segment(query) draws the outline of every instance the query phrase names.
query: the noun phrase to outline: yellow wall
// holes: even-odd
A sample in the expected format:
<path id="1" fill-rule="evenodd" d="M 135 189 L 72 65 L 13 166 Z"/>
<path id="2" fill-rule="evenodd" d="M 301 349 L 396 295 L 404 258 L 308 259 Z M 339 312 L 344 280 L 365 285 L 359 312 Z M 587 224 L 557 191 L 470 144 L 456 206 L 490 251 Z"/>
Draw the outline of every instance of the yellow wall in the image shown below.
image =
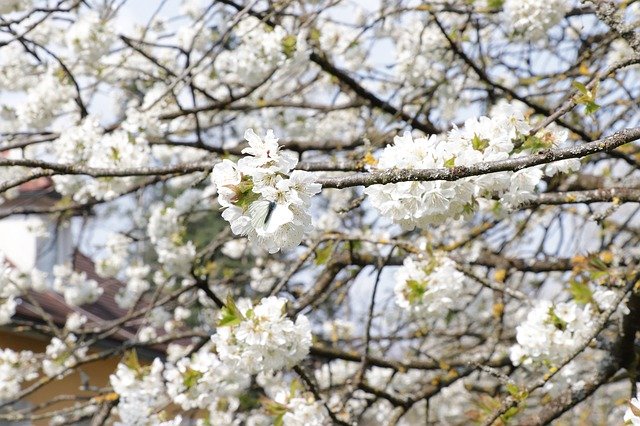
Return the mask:
<path id="1" fill-rule="evenodd" d="M 56 380 L 44 386 L 25 399 L 34 405 L 48 401 L 55 397 L 61 395 L 79 395 L 92 396 L 96 393 L 78 391 L 81 384 L 80 375 L 77 371 L 60 380 Z M 10 333 L 0 330 L 0 348 L 7 348 L 18 351 L 21 350 L 29 350 L 35 353 L 44 353 L 48 341 L 39 338 Z M 115 357 L 83 365 L 80 369 L 89 376 L 89 386 L 103 387 L 109 385 L 109 375 L 114 372 L 120 358 Z M 62 407 L 70 404 L 59 403 L 49 407 L 47 411 L 53 409 Z M 34 425 L 49 425 L 49 420 L 34 422 Z"/>

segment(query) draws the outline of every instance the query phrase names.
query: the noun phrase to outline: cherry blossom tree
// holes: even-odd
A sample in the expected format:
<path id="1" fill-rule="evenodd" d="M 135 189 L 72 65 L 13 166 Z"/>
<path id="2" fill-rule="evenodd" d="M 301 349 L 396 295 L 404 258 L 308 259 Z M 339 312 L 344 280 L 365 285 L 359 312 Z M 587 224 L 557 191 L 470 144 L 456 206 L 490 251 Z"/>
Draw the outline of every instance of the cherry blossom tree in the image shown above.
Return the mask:
<path id="1" fill-rule="evenodd" d="M 12 0 L 0 2 L 0 218 L 35 218 L 56 226 L 35 230 L 41 239 L 55 239 L 59 229 L 71 230 L 73 250 L 91 254 L 99 279 L 62 258 L 48 268 L 22 268 L 8 257 L 0 262 L 0 325 L 15 334 L 39 335 L 48 342 L 44 352 L 19 350 L 0 340 L 0 421 L 134 425 L 393 425 L 546 424 L 561 418 L 568 424 L 640 424 L 640 405 L 636 393 L 640 320 L 640 144 L 640 0 L 584 0 L 277 0 Z M 18 408 L 30 395 L 101 359 L 119 359 L 106 387 L 90 381 L 64 397 L 64 409 L 47 404 Z M 27 184 L 51 189 L 55 203 L 21 202 Z M 111 296 L 122 315 L 108 318 L 88 314 L 87 308 Z M 39 300 L 39 294 L 57 294 L 68 308 L 61 322 Z M 35 317 L 20 316 L 24 304 L 34 307 Z"/>

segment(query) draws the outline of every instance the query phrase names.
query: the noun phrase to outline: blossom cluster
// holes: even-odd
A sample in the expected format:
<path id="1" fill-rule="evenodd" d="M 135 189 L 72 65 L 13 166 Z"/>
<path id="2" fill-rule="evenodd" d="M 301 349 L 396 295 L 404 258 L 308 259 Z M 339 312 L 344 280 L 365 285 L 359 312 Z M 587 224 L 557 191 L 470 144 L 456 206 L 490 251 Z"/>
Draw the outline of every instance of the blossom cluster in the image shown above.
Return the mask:
<path id="1" fill-rule="evenodd" d="M 254 306 L 246 299 L 239 300 L 237 306 L 232 302 L 222 311 L 220 325 L 216 333 L 212 338 L 221 361 L 234 368 L 241 368 L 253 374 L 264 371 L 277 370 L 297 364 L 308 354 L 311 343 L 311 331 L 308 319 L 303 315 L 299 315 L 294 322 L 286 317 L 285 305 L 286 299 L 275 297 L 268 297 L 262 299 L 258 305 Z"/>
<path id="2" fill-rule="evenodd" d="M 195 244 L 185 238 L 185 214 L 201 201 L 202 194 L 199 190 L 191 189 L 184 192 L 170 204 L 160 203 L 152 206 L 152 212 L 147 225 L 147 232 L 158 256 L 159 261 L 169 273 L 185 276 L 189 275 L 196 252 Z"/>
<path id="3" fill-rule="evenodd" d="M 28 90 L 26 94 L 26 100 L 17 107 L 16 111 L 18 122 L 26 128 L 45 129 L 52 123 L 60 111 L 71 111 L 73 107 L 74 88 L 68 84 L 55 73 L 50 71 L 41 77 L 38 83 Z"/>
<path id="4" fill-rule="evenodd" d="M 132 308 L 145 291 L 151 288 L 151 283 L 146 279 L 150 272 L 150 266 L 142 264 L 134 264 L 129 266 L 125 270 L 125 275 L 127 279 L 125 286 L 120 288 L 115 297 L 116 303 L 122 308 Z"/>
<path id="5" fill-rule="evenodd" d="M 120 422 L 114 423 L 118 426 L 153 424 L 164 424 L 158 411 L 164 408 L 170 401 L 167 395 L 162 374 L 164 365 L 157 357 L 149 367 L 143 367 L 138 364 L 137 360 L 119 364 L 115 373 L 110 376 L 110 383 L 114 390 L 119 396 L 117 411 Z M 179 420 L 173 424 L 180 425 Z"/>
<path id="6" fill-rule="evenodd" d="M 38 364 L 37 359 L 32 351 L 23 351 L 17 352 L 10 349 L 0 349 L 0 403 L 14 398 L 20 391 L 22 383 L 28 381 L 35 379 L 37 376 Z"/>
<path id="7" fill-rule="evenodd" d="M 527 136 L 532 128 L 521 110 L 516 105 L 502 104 L 488 117 L 473 118 L 466 120 L 462 128 L 454 127 L 445 137 L 435 136 L 415 138 L 409 133 L 396 137 L 393 144 L 384 148 L 377 165 L 379 170 L 404 169 L 441 169 L 459 166 L 471 166 L 478 163 L 503 160 L 529 154 L 543 148 L 558 146 L 566 143 L 567 131 L 542 130 L 535 135 Z M 532 167 L 514 172 L 509 171 L 493 173 L 450 181 L 403 182 L 369 186 L 365 190 L 373 206 L 384 216 L 405 228 L 422 227 L 472 213 L 476 208 L 478 199 L 501 196 L 504 203 L 515 206 L 534 196 L 536 187 L 545 173 L 551 175 L 577 169 L 581 163 L 574 159 L 557 161 L 546 166 Z"/>
<path id="8" fill-rule="evenodd" d="M 95 280 L 88 278 L 86 272 L 77 272 L 72 269 L 69 263 L 54 266 L 53 273 L 54 276 L 53 289 L 63 295 L 66 303 L 73 306 L 79 306 L 85 304 L 95 302 L 103 294 L 104 290 Z"/>
<path id="9" fill-rule="evenodd" d="M 446 71 L 445 58 L 452 53 L 447 42 L 446 38 L 435 24 L 427 24 L 421 20 L 413 20 L 400 28 L 400 32 L 396 27 L 390 35 L 396 39 L 395 47 L 396 51 L 397 71 L 399 76 L 406 80 L 410 85 L 440 82 L 443 78 Z"/>
<path id="10" fill-rule="evenodd" d="M 15 268 L 9 265 L 2 254 L 0 252 L 0 325 L 8 324 L 15 313 L 19 302 L 18 298 L 28 290 L 43 291 L 46 287 L 45 274 L 41 271 L 35 268 L 28 273 L 21 273 Z"/>
<path id="11" fill-rule="evenodd" d="M 312 229 L 312 220 L 309 212 L 311 197 L 320 192 L 321 188 L 315 181 L 311 173 L 293 169 L 297 163 L 297 159 L 293 153 L 281 150 L 273 131 L 268 131 L 263 140 L 250 129 L 244 133 L 249 146 L 241 152 L 247 154 L 236 163 L 226 159 L 214 166 L 212 179 L 218 194 L 218 201 L 223 210 L 222 217 L 228 221 L 234 234 L 247 236 L 250 242 L 254 243 L 272 253 L 299 245 L 305 233 Z"/>
<path id="12" fill-rule="evenodd" d="M 514 35 L 530 40 L 541 40 L 546 38 L 549 30 L 560 22 L 571 8 L 571 2 L 566 0 L 551 0 L 547 1 L 529 0 L 506 0 L 503 5 L 503 10 L 504 20 Z"/>
<path id="13" fill-rule="evenodd" d="M 218 398 L 222 397 L 237 396 L 250 385 L 250 376 L 245 369 L 223 363 L 216 353 L 212 351 L 211 345 L 207 345 L 190 357 L 183 357 L 174 364 L 169 364 L 165 367 L 164 376 L 167 382 L 167 391 L 172 400 L 186 410 L 197 408 L 207 408 L 217 402 Z"/>
<path id="14" fill-rule="evenodd" d="M 460 297 L 464 290 L 466 279 L 463 273 L 457 270 L 455 262 L 446 256 L 437 254 L 428 259 L 415 260 L 407 256 L 396 274 L 394 291 L 396 296 L 396 303 L 402 308 L 421 316 L 444 316 Z"/>
<path id="15" fill-rule="evenodd" d="M 100 18 L 99 14 L 94 11 L 90 11 L 79 16 L 77 20 L 70 26 L 66 33 L 65 40 L 68 47 L 78 60 L 90 65 L 96 62 L 108 53 L 116 38 L 115 32 L 110 21 L 106 21 Z"/>
<path id="16" fill-rule="evenodd" d="M 57 337 L 53 337 L 46 349 L 45 358 L 42 363 L 42 369 L 46 375 L 52 377 L 64 374 L 69 369 L 75 366 L 79 359 L 85 356 L 89 348 L 84 345 L 80 346 L 76 335 L 69 334 L 63 339 Z"/>
<path id="17" fill-rule="evenodd" d="M 144 136 L 136 136 L 124 130 L 118 130 L 109 133 L 105 133 L 95 117 L 88 116 L 80 124 L 66 128 L 60 135 L 53 147 L 56 155 L 61 163 L 77 165 L 83 165 L 96 168 L 109 168 L 118 167 L 123 168 L 147 166 L 150 158 L 150 150 L 147 141 Z M 64 195 L 70 195 L 77 201 L 85 201 L 92 197 L 98 199 L 112 199 L 121 192 L 127 189 L 136 178 L 135 177 L 105 178 L 94 179 L 81 176 L 74 176 L 62 175 L 53 178 L 57 191 Z"/>
<path id="18" fill-rule="evenodd" d="M 282 390 L 276 394 L 274 399 L 275 403 L 280 405 L 280 409 L 284 411 L 282 418 L 282 424 L 289 426 L 324 426 L 330 424 L 330 419 L 325 408 L 322 406 L 321 402 L 315 400 L 312 395 L 305 395 L 298 393 L 291 394 L 289 390 Z"/>
<path id="19" fill-rule="evenodd" d="M 114 391 L 119 395 L 118 414 L 123 424 L 138 424 L 171 402 L 185 410 L 200 409 L 209 411 L 209 424 L 228 424 L 245 416 L 238 416 L 239 399 L 250 387 L 252 375 L 257 375 L 258 382 L 269 381 L 268 377 L 281 376 L 280 370 L 297 364 L 308 354 L 311 343 L 310 326 L 306 317 L 301 315 L 293 322 L 287 318 L 284 311 L 286 300 L 270 296 L 254 306 L 247 299 L 241 299 L 237 305 L 229 298 L 221 314 L 218 329 L 209 342 L 190 355 L 187 348 L 171 346 L 168 359 L 164 364 L 157 358 L 149 368 L 141 366 L 134 355 L 129 355 L 110 378 Z M 301 393 L 273 396 L 275 403 L 281 408 L 285 425 L 326 424 L 326 413 L 320 403 Z M 257 413 L 246 413 L 247 421 L 251 417 L 261 425 L 266 417 Z M 146 407 L 142 411 L 137 406 Z"/>
<path id="20" fill-rule="evenodd" d="M 255 17 L 247 17 L 239 22 L 235 30 L 235 36 L 242 40 L 234 50 L 225 50 L 218 56 L 214 65 L 215 69 L 222 80 L 229 84 L 257 85 L 287 59 L 283 49 L 283 39 L 288 36 L 282 27 L 270 28 Z"/>
<path id="21" fill-rule="evenodd" d="M 534 363 L 547 362 L 556 364 L 562 361 L 576 350 L 593 332 L 595 313 L 593 306 L 589 304 L 581 306 L 573 300 L 568 302 L 556 303 L 547 300 L 537 301 L 533 309 L 529 312 L 525 321 L 516 328 L 516 344 L 510 348 L 510 357 L 514 365 L 530 365 Z"/>
<path id="22" fill-rule="evenodd" d="M 16 300 L 16 296 L 18 292 L 16 287 L 11 280 L 11 269 L 5 263 L 4 257 L 0 256 L 0 326 L 10 322 L 12 317 L 15 313 L 17 303 Z"/>
<path id="23" fill-rule="evenodd" d="M 117 233 L 113 233 L 108 236 L 105 245 L 106 256 L 102 259 L 96 261 L 96 272 L 102 277 L 109 277 L 116 276 L 125 266 L 128 255 L 128 249 L 131 242 L 130 238 L 124 235 Z"/>

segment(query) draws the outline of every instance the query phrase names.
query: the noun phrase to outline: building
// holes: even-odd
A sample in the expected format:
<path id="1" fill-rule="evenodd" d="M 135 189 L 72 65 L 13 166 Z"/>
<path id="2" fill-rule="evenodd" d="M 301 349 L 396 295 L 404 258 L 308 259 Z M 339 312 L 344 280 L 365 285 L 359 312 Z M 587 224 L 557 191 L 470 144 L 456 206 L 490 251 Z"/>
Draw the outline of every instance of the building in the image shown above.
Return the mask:
<path id="1" fill-rule="evenodd" d="M 33 181 L 20 187 L 16 197 L 0 205 L 0 251 L 12 266 L 24 272 L 37 268 L 51 275 L 54 264 L 70 262 L 76 271 L 85 272 L 89 278 L 96 280 L 105 291 L 96 303 L 76 308 L 68 306 L 61 295 L 53 291 L 33 292 L 21 299 L 11 324 L 0 327 L 0 347 L 15 350 L 29 350 L 39 353 L 44 352 L 50 338 L 36 331 L 24 332 L 24 326 L 30 324 L 44 324 L 42 310 L 57 326 L 63 326 L 68 315 L 75 311 L 82 313 L 92 322 L 100 324 L 122 317 L 126 312 L 118 307 L 114 298 L 122 283 L 115 279 L 106 279 L 99 276 L 91 259 L 73 247 L 71 228 L 58 226 L 54 215 L 31 214 L 36 210 L 54 208 L 59 199 L 48 178 Z M 65 395 L 91 395 L 90 391 L 82 391 L 83 386 L 102 387 L 108 385 L 108 379 L 120 360 L 120 356 L 113 356 L 106 359 L 87 364 L 77 371 L 61 380 L 55 381 L 35 391 L 22 402 L 21 407 L 46 405 L 46 412 L 70 404 L 63 401 Z M 116 332 L 93 348 L 94 351 L 112 347 L 135 337 L 135 330 L 119 327 Z M 19 425 L 49 425 L 49 418 L 30 423 L 24 422 Z M 43 226 L 50 232 L 48 237 L 39 236 L 35 229 Z M 17 424 L 0 421 L 0 425 Z M 6 214 L 18 211 L 26 214 Z"/>

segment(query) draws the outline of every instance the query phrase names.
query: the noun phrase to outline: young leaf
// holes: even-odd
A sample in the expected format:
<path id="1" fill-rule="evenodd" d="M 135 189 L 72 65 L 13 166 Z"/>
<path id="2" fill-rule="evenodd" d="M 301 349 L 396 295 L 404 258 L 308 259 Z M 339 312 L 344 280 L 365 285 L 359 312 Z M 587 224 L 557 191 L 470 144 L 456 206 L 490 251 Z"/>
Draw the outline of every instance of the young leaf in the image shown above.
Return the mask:
<path id="1" fill-rule="evenodd" d="M 229 295 L 226 300 L 225 305 L 221 310 L 221 317 L 218 323 L 218 327 L 237 325 L 245 319 L 233 300 L 231 296 Z"/>
<path id="2" fill-rule="evenodd" d="M 282 45 L 283 52 L 287 58 L 291 58 L 295 52 L 296 51 L 297 39 L 295 35 L 288 35 L 283 38 L 281 43 Z"/>
<path id="3" fill-rule="evenodd" d="M 316 249 L 316 253 L 315 262 L 316 265 L 323 265 L 327 263 L 333 251 L 334 243 L 331 241 L 329 241 L 321 248 Z"/>
<path id="4" fill-rule="evenodd" d="M 569 291 L 573 297 L 576 302 L 581 304 L 585 304 L 589 303 L 593 301 L 593 294 L 587 283 L 584 283 L 572 280 Z"/>

